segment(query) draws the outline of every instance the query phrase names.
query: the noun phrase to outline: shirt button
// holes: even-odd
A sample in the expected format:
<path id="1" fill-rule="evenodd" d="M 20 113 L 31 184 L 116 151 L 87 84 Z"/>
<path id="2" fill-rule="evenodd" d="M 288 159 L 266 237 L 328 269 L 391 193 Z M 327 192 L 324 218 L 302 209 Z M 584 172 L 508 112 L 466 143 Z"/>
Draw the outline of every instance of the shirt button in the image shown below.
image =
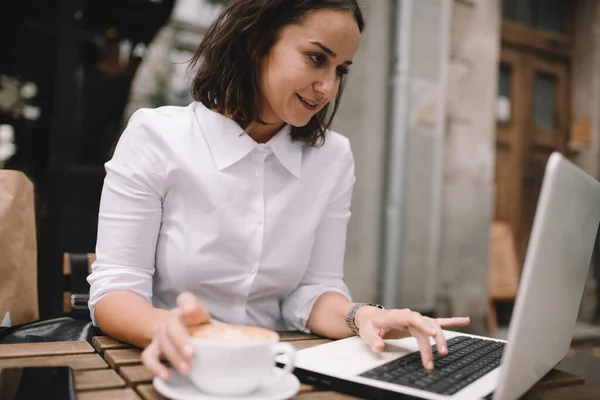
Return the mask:
<path id="1" fill-rule="evenodd" d="M 252 268 L 251 271 L 252 274 L 254 274 L 258 271 L 257 270 L 256 268 Z"/>
<path id="2" fill-rule="evenodd" d="M 256 177 L 260 177 L 260 172 L 256 172 L 255 175 Z"/>

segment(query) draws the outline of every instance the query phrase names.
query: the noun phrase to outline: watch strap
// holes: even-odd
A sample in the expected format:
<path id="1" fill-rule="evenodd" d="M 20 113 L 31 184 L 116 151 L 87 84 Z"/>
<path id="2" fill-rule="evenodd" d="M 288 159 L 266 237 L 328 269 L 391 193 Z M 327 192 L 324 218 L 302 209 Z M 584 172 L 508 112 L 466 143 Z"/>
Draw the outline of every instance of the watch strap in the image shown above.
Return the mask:
<path id="1" fill-rule="evenodd" d="M 359 335 L 359 330 L 355 323 L 355 317 L 356 313 L 361 307 L 368 306 L 375 307 L 383 310 L 385 308 L 381 305 L 372 303 L 355 303 L 351 308 L 348 313 L 346 317 L 346 322 L 351 331 L 356 335 Z"/>

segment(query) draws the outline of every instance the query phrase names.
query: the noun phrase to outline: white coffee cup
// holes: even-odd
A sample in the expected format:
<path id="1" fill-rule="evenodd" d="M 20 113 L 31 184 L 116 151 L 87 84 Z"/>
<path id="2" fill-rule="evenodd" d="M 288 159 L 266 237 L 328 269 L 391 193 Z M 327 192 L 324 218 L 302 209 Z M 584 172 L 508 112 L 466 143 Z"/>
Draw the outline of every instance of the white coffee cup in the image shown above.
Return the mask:
<path id="1" fill-rule="evenodd" d="M 273 385 L 277 382 L 273 380 L 285 377 L 285 373 L 276 379 L 273 374 L 275 366 L 275 357 L 282 354 L 288 356 L 283 370 L 289 373 L 294 369 L 294 363 L 295 349 L 288 343 L 279 343 L 279 336 L 276 332 L 259 327 L 214 323 L 195 327 L 189 329 L 195 349 L 195 354 L 191 361 L 190 379 L 202 392 L 213 395 L 234 396 L 246 395 L 256 391 L 265 384 Z"/>

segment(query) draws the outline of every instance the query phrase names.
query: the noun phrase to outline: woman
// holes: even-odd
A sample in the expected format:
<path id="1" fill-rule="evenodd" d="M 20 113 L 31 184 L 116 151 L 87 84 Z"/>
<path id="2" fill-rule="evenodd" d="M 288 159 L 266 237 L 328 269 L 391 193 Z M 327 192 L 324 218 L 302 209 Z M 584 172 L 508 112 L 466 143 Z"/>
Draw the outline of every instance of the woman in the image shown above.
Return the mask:
<path id="1" fill-rule="evenodd" d="M 342 84 L 358 48 L 365 21 L 356 0 L 231 0 L 206 34 L 191 64 L 197 70 L 193 84 L 194 103 L 187 107 L 165 107 L 154 110 L 139 110 L 131 119 L 107 168 L 100 209 L 96 264 L 90 277 L 90 309 L 94 322 L 113 337 L 144 348 L 143 362 L 152 373 L 168 379 L 168 370 L 158 362 L 161 355 L 182 373 L 187 373 L 193 350 L 185 327 L 214 320 L 231 323 L 257 325 L 277 330 L 295 329 L 341 339 L 357 333 L 377 352 L 385 346 L 381 338 L 416 336 L 427 368 L 434 368 L 429 338 L 433 337 L 443 355 L 446 342 L 440 328 L 469 324 L 468 318 L 430 319 L 409 310 L 384 310 L 376 306 L 352 302 L 343 280 L 343 260 L 354 178 L 354 163 L 348 139 L 328 130 L 340 101 Z"/>

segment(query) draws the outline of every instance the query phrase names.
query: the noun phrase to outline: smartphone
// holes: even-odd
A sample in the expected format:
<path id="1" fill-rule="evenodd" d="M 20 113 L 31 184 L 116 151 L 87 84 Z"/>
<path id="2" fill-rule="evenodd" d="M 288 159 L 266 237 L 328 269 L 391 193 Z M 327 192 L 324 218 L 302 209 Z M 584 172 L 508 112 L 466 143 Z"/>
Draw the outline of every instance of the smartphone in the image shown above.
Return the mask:
<path id="1" fill-rule="evenodd" d="M 35 400 L 39 399 L 76 400 L 73 371 L 71 367 L 60 367 L 17 367 L 5 368 L 0 371 L 0 399 L 5 400 Z"/>

